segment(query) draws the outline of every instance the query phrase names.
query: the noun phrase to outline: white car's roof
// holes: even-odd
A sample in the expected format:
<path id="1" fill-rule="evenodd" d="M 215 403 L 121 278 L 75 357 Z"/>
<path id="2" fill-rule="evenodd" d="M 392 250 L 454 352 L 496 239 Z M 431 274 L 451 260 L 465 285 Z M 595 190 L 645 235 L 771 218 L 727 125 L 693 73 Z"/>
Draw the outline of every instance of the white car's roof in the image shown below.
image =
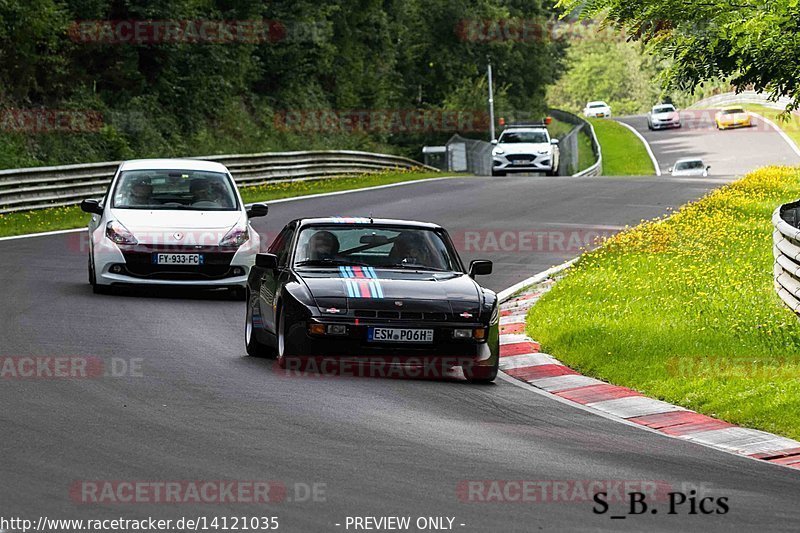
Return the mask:
<path id="1" fill-rule="evenodd" d="M 587 106 L 607 106 L 606 102 L 602 101 L 592 101 L 588 103 Z"/>
<path id="2" fill-rule="evenodd" d="M 220 163 L 209 161 L 190 159 L 140 159 L 125 161 L 121 164 L 121 170 L 191 170 L 228 173 L 227 168 Z"/>
<path id="3" fill-rule="evenodd" d="M 504 129 L 502 133 L 516 131 L 548 131 L 546 126 L 512 126 Z"/>
<path id="4" fill-rule="evenodd" d="M 673 104 L 669 104 L 666 103 L 662 104 L 658 104 L 653 106 L 652 109 L 667 107 L 674 109 L 675 109 L 674 105 Z"/>

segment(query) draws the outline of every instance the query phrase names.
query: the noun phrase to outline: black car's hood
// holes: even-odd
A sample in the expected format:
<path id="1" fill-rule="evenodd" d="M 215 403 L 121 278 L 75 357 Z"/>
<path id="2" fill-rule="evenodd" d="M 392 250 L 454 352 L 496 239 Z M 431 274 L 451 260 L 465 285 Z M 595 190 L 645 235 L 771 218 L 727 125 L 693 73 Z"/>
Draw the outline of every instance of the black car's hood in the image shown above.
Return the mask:
<path id="1" fill-rule="evenodd" d="M 420 272 L 374 269 L 299 269 L 298 274 L 308 287 L 316 301 L 343 298 L 364 303 L 368 300 L 413 300 L 418 301 L 427 300 L 468 302 L 475 305 L 480 305 L 481 299 L 478 286 L 469 276 L 459 273 Z"/>

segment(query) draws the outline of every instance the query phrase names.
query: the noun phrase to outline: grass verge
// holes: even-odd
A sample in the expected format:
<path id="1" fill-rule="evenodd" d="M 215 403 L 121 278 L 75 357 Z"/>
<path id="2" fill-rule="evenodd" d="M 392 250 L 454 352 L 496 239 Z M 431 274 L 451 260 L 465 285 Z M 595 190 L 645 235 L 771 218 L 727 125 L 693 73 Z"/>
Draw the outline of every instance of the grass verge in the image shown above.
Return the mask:
<path id="1" fill-rule="evenodd" d="M 349 190 L 438 177 L 442 177 L 442 173 L 432 172 L 404 171 L 391 171 L 387 172 L 323 179 L 277 183 L 241 188 L 241 194 L 245 203 L 265 201 L 330 192 Z M 81 211 L 78 206 L 71 206 L 44 209 L 0 215 L 0 237 L 84 227 L 88 224 L 89 216 Z"/>
<path id="2" fill-rule="evenodd" d="M 603 158 L 603 175 L 610 176 L 631 176 L 654 175 L 656 171 L 644 145 L 639 138 L 624 126 L 615 121 L 606 119 L 589 119 L 593 126 L 602 150 Z"/>
<path id="3" fill-rule="evenodd" d="M 602 247 L 583 256 L 579 263 L 529 312 L 526 332 L 542 343 L 543 349 L 581 372 L 738 424 L 800 439 L 800 322 L 774 294 L 772 275 L 771 213 L 777 205 L 800 198 L 800 169 L 769 166 L 688 205 L 668 217 L 648 222 L 612 237 Z"/>

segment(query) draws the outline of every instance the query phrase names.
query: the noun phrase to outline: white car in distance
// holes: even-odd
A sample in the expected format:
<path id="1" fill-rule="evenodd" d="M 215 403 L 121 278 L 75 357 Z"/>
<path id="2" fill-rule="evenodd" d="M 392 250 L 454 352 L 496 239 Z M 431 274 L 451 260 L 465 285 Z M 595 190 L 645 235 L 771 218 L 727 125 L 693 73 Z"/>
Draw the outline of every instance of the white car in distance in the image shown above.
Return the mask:
<path id="1" fill-rule="evenodd" d="M 612 115 L 610 106 L 606 102 L 602 101 L 591 101 L 593 102 L 588 102 L 586 106 L 583 111 L 584 116 L 588 118 L 610 118 Z"/>
<path id="2" fill-rule="evenodd" d="M 711 167 L 705 164 L 702 159 L 696 158 L 687 158 L 678 160 L 673 167 L 669 167 L 669 171 L 672 176 L 698 176 L 707 177 Z"/>
<path id="3" fill-rule="evenodd" d="M 245 206 L 233 179 L 226 167 L 220 163 L 196 160 L 167 159 L 127 160 L 120 165 L 103 199 L 86 199 L 81 204 L 81 209 L 92 215 L 89 225 L 89 280 L 95 292 L 108 292 L 112 286 L 128 285 L 189 286 L 230 289 L 237 298 L 243 296 L 248 275 L 260 247 L 260 237 L 250 224 L 250 218 L 267 215 L 268 207 L 262 203 Z"/>
<path id="4" fill-rule="evenodd" d="M 672 104 L 660 104 L 653 107 L 647 116 L 648 128 L 651 130 L 656 130 L 670 128 L 681 128 L 682 126 L 679 112 L 676 109 Z"/>
<path id="5" fill-rule="evenodd" d="M 491 142 L 494 146 L 492 153 L 492 176 L 504 176 L 508 173 L 517 172 L 543 172 L 550 176 L 554 176 L 558 174 L 560 154 L 558 139 L 551 138 L 545 124 L 534 123 L 525 125 L 512 125 L 505 129 L 497 140 Z"/>

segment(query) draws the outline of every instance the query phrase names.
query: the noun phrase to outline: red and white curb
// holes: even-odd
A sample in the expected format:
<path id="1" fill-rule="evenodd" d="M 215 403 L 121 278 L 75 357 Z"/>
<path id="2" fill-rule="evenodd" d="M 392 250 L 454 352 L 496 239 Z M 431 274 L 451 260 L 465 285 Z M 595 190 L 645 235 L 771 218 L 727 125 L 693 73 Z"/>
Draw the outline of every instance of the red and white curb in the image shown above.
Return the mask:
<path id="1" fill-rule="evenodd" d="M 667 435 L 691 441 L 718 449 L 794 468 L 800 469 L 800 442 L 758 430 L 744 428 L 665 402 L 649 398 L 634 390 L 610 384 L 578 373 L 551 356 L 540 352 L 540 345 L 525 334 L 525 318 L 528 311 L 555 283 L 551 278 L 535 285 L 501 304 L 500 369 L 508 375 L 561 398 L 603 413 L 607 417 L 616 418 L 644 426 Z"/>

